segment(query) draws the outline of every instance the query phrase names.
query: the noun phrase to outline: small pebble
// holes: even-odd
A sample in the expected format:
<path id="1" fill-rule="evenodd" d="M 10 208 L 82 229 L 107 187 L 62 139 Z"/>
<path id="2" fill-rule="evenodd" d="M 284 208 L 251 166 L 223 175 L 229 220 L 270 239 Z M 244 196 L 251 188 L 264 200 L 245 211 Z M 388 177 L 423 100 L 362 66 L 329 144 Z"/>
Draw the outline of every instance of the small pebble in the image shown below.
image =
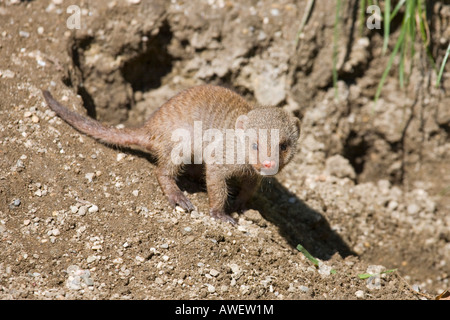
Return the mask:
<path id="1" fill-rule="evenodd" d="M 94 284 L 94 283 L 90 276 L 90 271 L 88 270 L 84 270 L 79 267 L 76 265 L 72 265 L 67 268 L 67 270 L 68 278 L 66 282 L 66 287 L 72 290 L 81 290 L 84 285 L 91 286 Z M 95 256 L 92 256 L 88 258 L 88 259 L 93 257 Z"/>
<path id="2" fill-rule="evenodd" d="M 73 290 L 80 290 L 81 288 L 81 286 L 80 277 L 69 276 L 69 277 L 66 283 L 67 288 Z"/>
<path id="3" fill-rule="evenodd" d="M 182 213 L 186 212 L 185 211 L 182 207 L 178 206 L 175 207 L 175 208 L 177 212 Z"/>
<path id="4" fill-rule="evenodd" d="M 95 244 L 93 245 L 92 245 L 91 249 L 94 250 L 96 250 L 97 251 L 102 249 L 102 246 L 99 244 Z"/>
<path id="5" fill-rule="evenodd" d="M 359 290 L 355 292 L 356 297 L 359 298 L 364 298 L 365 295 L 363 291 L 361 290 Z"/>
<path id="6" fill-rule="evenodd" d="M 270 12 L 272 16 L 277 16 L 281 13 L 280 12 L 278 9 L 274 8 L 275 9 L 271 9 Z"/>
<path id="7" fill-rule="evenodd" d="M 77 213 L 78 211 L 78 215 L 83 216 L 85 215 L 88 209 L 87 206 L 82 206 L 78 209 Z"/>
<path id="8" fill-rule="evenodd" d="M 99 208 L 97 207 L 99 206 L 93 205 L 88 209 L 89 213 L 93 213 L 98 212 Z"/>
<path id="9" fill-rule="evenodd" d="M 309 290 L 309 288 L 305 286 L 302 285 L 299 287 L 300 291 L 301 291 L 305 293 L 307 293 Z"/>
<path id="10" fill-rule="evenodd" d="M 19 36 L 24 38 L 28 38 L 30 36 L 29 32 L 23 31 L 19 31 Z"/>
<path id="11" fill-rule="evenodd" d="M 15 73 L 13 71 L 9 70 L 3 70 L 5 71 L 0 71 L 0 73 L 1 77 L 6 78 L 10 78 L 10 79 L 15 77 Z"/>
<path id="12" fill-rule="evenodd" d="M 217 277 L 218 276 L 220 272 L 214 269 L 211 269 L 210 271 L 210 275 L 214 277 Z"/>
<path id="13" fill-rule="evenodd" d="M 230 288 L 226 285 L 222 285 L 220 288 L 220 291 L 223 293 L 227 292 L 229 289 Z"/>
<path id="14" fill-rule="evenodd" d="M 420 208 L 415 204 L 410 204 L 409 206 L 408 204 L 407 210 L 408 214 L 413 215 L 419 212 Z"/>
<path id="15" fill-rule="evenodd" d="M 95 177 L 95 173 L 86 173 L 85 176 L 86 180 L 87 178 L 90 183 L 92 182 L 94 177 Z"/>
<path id="16" fill-rule="evenodd" d="M 84 281 L 87 286 L 93 286 L 94 282 L 93 281 L 90 277 L 90 275 L 89 270 L 86 270 L 84 275 L 81 276 L 81 277 Z"/>
<path id="17" fill-rule="evenodd" d="M 116 160 L 119 161 L 123 160 L 127 155 L 123 153 L 118 153 L 120 154 L 117 154 Z"/>
<path id="18" fill-rule="evenodd" d="M 230 267 L 231 271 L 236 274 L 240 272 L 241 269 L 240 268 L 237 264 L 231 264 Z"/>
<path id="19" fill-rule="evenodd" d="M 246 285 L 241 285 L 240 288 L 241 294 L 245 295 L 249 293 L 250 291 L 250 286 Z"/>

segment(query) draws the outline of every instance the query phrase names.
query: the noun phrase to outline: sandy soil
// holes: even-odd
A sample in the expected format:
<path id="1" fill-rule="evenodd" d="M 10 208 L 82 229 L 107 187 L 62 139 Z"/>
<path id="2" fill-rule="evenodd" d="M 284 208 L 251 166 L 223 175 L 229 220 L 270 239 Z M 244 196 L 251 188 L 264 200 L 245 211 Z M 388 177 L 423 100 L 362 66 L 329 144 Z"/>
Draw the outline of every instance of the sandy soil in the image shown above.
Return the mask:
<path id="1" fill-rule="evenodd" d="M 273 4 L 269 1 L 122 1 L 73 1 L 80 9 L 80 29 L 68 29 L 68 23 L 78 23 L 67 9 L 70 3 L 59 0 L 25 1 L 0 0 L 0 299 L 394 299 L 398 300 L 431 299 L 449 288 L 450 266 L 450 155 L 449 70 L 447 65 L 442 88 L 433 88 L 435 76 L 428 71 L 425 60 L 418 49 L 411 79 L 406 90 L 400 90 L 395 72 L 388 78 L 380 103 L 374 106 L 372 98 L 388 57 L 381 55 L 381 32 L 366 30 L 359 34 L 352 1 L 344 3 L 340 40 L 338 99 L 334 98 L 331 69 L 334 5 L 317 2 L 297 46 L 295 39 L 306 4 L 288 0 Z M 189 214 L 171 209 L 156 181 L 151 157 L 140 152 L 108 147 L 75 131 L 48 110 L 40 90 L 44 87 L 70 108 L 110 124 L 136 125 L 172 95 L 186 87 L 203 83 L 221 84 L 233 88 L 252 102 L 278 105 L 295 113 L 302 121 L 301 148 L 291 164 L 275 178 L 267 179 L 251 203 L 251 209 L 239 216 L 237 227 L 209 219 L 205 186 L 185 178 L 179 181 L 198 210 Z M 439 3 L 430 10 L 442 16 L 433 20 L 434 52 L 440 63 L 449 38 L 450 6 Z M 320 262 L 318 268 L 296 247 L 300 244 Z"/>

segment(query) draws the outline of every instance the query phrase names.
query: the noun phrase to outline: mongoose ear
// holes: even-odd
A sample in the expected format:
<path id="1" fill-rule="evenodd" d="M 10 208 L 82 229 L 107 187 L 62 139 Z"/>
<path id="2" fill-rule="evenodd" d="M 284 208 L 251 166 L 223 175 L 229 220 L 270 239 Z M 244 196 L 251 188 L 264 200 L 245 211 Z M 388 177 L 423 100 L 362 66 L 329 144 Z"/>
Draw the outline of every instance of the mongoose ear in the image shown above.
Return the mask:
<path id="1" fill-rule="evenodd" d="M 235 126 L 235 129 L 240 129 L 245 130 L 247 127 L 249 119 L 248 119 L 247 115 L 242 115 L 237 118 Z"/>

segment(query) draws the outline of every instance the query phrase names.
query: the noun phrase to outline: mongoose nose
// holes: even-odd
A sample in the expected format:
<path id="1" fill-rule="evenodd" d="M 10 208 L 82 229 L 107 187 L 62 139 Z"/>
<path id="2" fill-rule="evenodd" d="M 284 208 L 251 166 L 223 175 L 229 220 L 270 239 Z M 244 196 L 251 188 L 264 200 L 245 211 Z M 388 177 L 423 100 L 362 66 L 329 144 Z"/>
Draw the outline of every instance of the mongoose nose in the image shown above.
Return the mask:
<path id="1" fill-rule="evenodd" d="M 264 167 L 269 169 L 275 167 L 276 165 L 275 161 L 271 160 L 264 160 L 266 161 L 262 161 L 264 162 L 262 163 Z"/>

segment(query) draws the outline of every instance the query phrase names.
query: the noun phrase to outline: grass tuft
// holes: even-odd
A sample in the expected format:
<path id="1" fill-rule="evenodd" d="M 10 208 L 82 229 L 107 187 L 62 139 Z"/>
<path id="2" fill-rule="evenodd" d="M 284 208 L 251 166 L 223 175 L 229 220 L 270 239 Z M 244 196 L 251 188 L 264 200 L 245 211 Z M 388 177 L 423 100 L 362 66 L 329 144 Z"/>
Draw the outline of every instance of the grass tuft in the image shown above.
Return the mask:
<path id="1" fill-rule="evenodd" d="M 385 82 L 386 78 L 390 71 L 395 58 L 399 56 L 399 65 L 398 70 L 400 86 L 404 89 L 405 83 L 405 63 L 408 58 L 412 60 L 415 53 L 415 46 L 419 35 L 421 39 L 423 47 L 426 52 L 432 66 L 435 70 L 435 64 L 429 49 L 430 39 L 429 28 L 427 19 L 424 0 L 419 0 L 399 1 L 391 13 L 390 0 L 385 0 L 384 28 L 383 54 L 385 53 L 388 45 L 390 34 L 390 25 L 393 19 L 400 11 L 403 7 L 404 11 L 402 22 L 400 29 L 400 34 L 392 51 L 386 67 L 381 78 L 375 96 L 375 102 L 378 100 Z M 414 65 L 410 62 L 410 69 Z"/>
<path id="2" fill-rule="evenodd" d="M 393 9 L 390 0 L 384 0 L 383 29 L 383 47 L 382 51 L 385 55 L 389 48 L 389 41 L 391 36 L 392 24 L 393 19 L 399 14 L 403 14 L 399 35 L 391 52 L 386 66 L 379 82 L 374 100 L 377 102 L 387 77 L 392 68 L 396 57 L 398 57 L 398 72 L 400 87 L 403 88 L 408 81 L 406 69 L 407 62 L 409 62 L 409 76 L 413 67 L 413 60 L 415 53 L 417 43 L 421 42 L 432 68 L 436 71 L 437 79 L 436 85 L 438 88 L 442 80 L 444 69 L 450 54 L 450 43 L 448 47 L 439 72 L 438 72 L 432 55 L 430 51 L 430 45 L 431 39 L 430 30 L 427 19 L 425 0 L 399 0 Z M 335 98 L 337 98 L 337 88 L 338 74 L 337 67 L 339 27 L 341 4 L 341 0 L 336 0 L 336 13 L 334 25 L 333 46 L 333 84 L 335 91 Z M 366 18 L 366 11 L 367 7 L 374 4 L 378 6 L 381 1 L 363 0 L 359 0 L 359 15 L 360 33 L 363 34 Z"/>

